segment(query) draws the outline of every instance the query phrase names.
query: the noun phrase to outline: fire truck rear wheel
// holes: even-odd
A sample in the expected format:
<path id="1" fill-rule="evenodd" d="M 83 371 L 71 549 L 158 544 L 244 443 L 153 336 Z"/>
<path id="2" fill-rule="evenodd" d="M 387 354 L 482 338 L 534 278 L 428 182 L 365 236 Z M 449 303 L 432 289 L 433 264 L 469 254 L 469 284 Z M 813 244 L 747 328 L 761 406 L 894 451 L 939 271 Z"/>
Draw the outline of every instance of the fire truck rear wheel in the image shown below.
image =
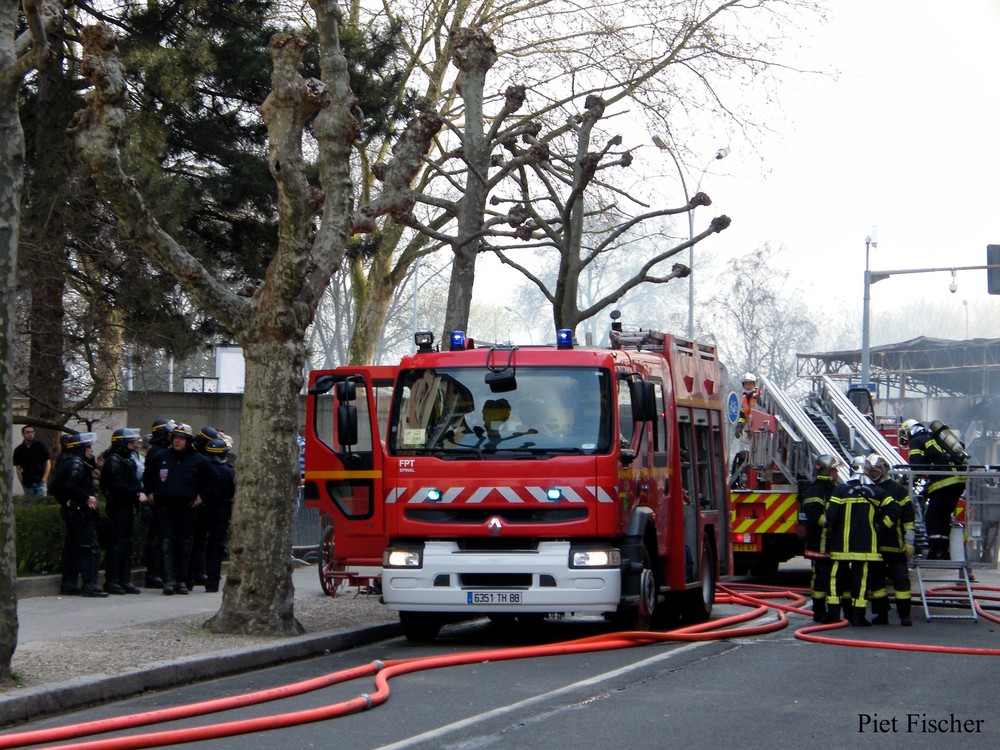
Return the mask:
<path id="1" fill-rule="evenodd" d="M 425 643 L 433 641 L 437 636 L 443 624 L 441 616 L 435 613 L 425 612 L 416 612 L 400 611 L 400 620 L 405 637 L 412 642 Z"/>
<path id="2" fill-rule="evenodd" d="M 700 572 L 700 587 L 683 592 L 682 615 L 683 620 L 688 623 L 700 623 L 709 619 L 713 607 L 716 590 L 716 564 L 714 551 L 710 543 L 706 541 L 703 545 Z"/>

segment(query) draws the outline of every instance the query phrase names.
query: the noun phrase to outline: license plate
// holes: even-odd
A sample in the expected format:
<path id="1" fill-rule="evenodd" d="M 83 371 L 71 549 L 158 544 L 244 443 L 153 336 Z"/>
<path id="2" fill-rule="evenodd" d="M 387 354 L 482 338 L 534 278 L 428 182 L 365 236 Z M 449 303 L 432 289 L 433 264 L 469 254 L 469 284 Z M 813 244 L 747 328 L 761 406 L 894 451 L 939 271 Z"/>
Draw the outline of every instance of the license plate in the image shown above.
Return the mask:
<path id="1" fill-rule="evenodd" d="M 738 552 L 754 552 L 758 551 L 757 545 L 753 543 L 737 543 L 733 545 L 733 551 Z"/>
<path id="2" fill-rule="evenodd" d="M 522 592 L 468 592 L 467 597 L 468 604 L 473 605 L 518 605 L 522 604 Z"/>

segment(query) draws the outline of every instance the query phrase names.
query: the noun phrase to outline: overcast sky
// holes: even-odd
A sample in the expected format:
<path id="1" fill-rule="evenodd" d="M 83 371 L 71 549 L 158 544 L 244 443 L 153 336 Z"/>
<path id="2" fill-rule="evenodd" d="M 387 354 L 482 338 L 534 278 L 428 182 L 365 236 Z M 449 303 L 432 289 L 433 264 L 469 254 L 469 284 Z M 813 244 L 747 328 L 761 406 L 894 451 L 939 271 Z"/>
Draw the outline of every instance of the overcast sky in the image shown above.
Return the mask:
<path id="1" fill-rule="evenodd" d="M 731 156 L 714 164 L 701 187 L 713 197 L 715 213 L 702 213 L 702 220 L 723 212 L 733 218 L 732 227 L 712 242 L 712 256 L 729 257 L 767 243 L 785 246 L 793 279 L 812 299 L 856 315 L 860 325 L 866 238 L 876 224 L 878 247 L 871 252 L 871 270 L 888 270 L 985 265 L 986 244 L 1000 244 L 1000 52 L 1000 0 L 830 0 L 831 17 L 823 27 L 803 30 L 810 38 L 800 67 L 821 70 L 829 76 L 801 76 L 780 90 L 781 110 L 772 124 L 776 135 L 755 145 L 759 154 L 735 144 Z M 963 300 L 969 301 L 971 336 L 1000 336 L 1000 297 L 986 294 L 985 270 L 957 273 L 958 293 L 949 294 L 950 273 L 897 275 L 872 286 L 872 341 L 878 342 L 878 316 L 922 295 L 955 307 L 956 320 L 964 320 Z M 719 144 L 705 144 L 706 153 Z"/>

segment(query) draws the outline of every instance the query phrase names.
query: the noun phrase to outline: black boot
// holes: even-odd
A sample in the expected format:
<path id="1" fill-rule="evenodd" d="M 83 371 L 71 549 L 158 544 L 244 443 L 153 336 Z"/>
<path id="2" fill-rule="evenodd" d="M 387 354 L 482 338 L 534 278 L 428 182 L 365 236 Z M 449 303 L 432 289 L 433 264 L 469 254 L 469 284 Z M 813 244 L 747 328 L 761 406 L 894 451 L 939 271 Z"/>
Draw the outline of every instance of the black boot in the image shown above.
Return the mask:
<path id="1" fill-rule="evenodd" d="M 899 616 L 901 626 L 912 626 L 911 613 L 911 601 L 909 598 L 904 600 L 897 600 L 897 612 Z"/>
<path id="2" fill-rule="evenodd" d="M 827 610 L 826 599 L 813 597 L 812 599 L 813 609 L 813 620 L 816 622 L 822 622 L 826 615 Z"/>
<path id="3" fill-rule="evenodd" d="M 866 618 L 866 609 L 856 605 L 853 609 L 851 623 L 853 626 L 864 627 L 871 626 L 872 623 Z"/>
<path id="4" fill-rule="evenodd" d="M 821 622 L 824 624 L 829 624 L 839 622 L 841 619 L 841 608 L 839 604 L 827 604 L 826 613 Z"/>
<path id="5" fill-rule="evenodd" d="M 877 625 L 889 625 L 889 615 L 890 607 L 888 597 L 880 597 L 872 600 L 872 609 L 873 615 L 872 620 L 872 624 Z"/>
<path id="6" fill-rule="evenodd" d="M 853 617 L 854 609 L 853 602 L 848 599 L 842 601 L 843 617 L 849 624 L 853 623 Z"/>
<path id="7" fill-rule="evenodd" d="M 162 591 L 164 595 L 174 595 L 176 588 L 176 580 L 174 570 L 174 557 L 172 540 L 164 538 L 161 542 L 161 573 L 163 580 Z"/>

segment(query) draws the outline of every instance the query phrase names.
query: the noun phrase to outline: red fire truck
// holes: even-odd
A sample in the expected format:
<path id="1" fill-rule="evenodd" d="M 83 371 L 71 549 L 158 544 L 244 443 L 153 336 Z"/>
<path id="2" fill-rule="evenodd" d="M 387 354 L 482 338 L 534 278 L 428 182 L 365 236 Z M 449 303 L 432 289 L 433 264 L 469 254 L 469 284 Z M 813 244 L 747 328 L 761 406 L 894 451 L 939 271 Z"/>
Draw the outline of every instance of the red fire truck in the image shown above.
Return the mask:
<path id="1" fill-rule="evenodd" d="M 675 614 L 691 622 L 710 616 L 718 576 L 730 574 L 729 502 L 722 397 L 724 373 L 713 347 L 652 331 L 625 332 L 614 322 L 610 349 L 576 347 L 568 330 L 551 346 L 476 345 L 459 332 L 442 348 L 435 347 L 431 333 L 416 334 L 417 351 L 392 367 L 346 367 L 311 373 L 307 409 L 305 498 L 333 521 L 326 567 L 341 571 L 360 565 L 380 566 L 383 602 L 398 613 L 406 635 L 413 640 L 432 640 L 445 623 L 477 616 L 528 621 L 550 614 L 601 614 L 630 629 L 648 629 Z"/>

